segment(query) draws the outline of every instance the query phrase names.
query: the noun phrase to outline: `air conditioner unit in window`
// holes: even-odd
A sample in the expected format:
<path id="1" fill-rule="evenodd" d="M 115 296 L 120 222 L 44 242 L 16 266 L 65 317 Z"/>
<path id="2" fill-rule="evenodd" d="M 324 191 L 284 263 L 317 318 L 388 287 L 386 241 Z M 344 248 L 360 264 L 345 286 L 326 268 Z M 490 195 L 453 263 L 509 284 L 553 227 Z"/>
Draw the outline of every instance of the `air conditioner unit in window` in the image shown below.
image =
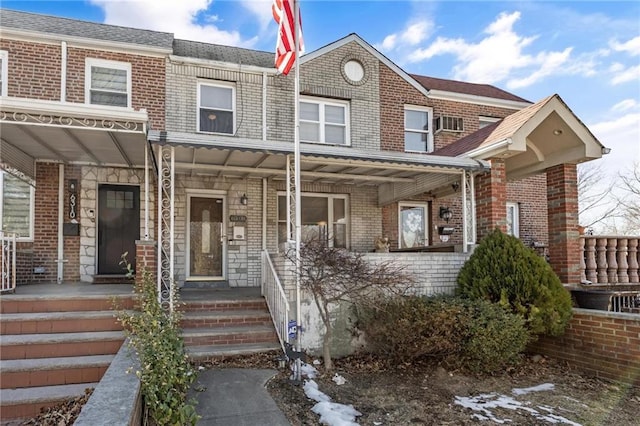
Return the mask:
<path id="1" fill-rule="evenodd" d="M 434 118 L 434 132 L 438 133 L 442 131 L 455 132 L 464 132 L 463 123 L 463 118 L 459 117 L 445 116 L 441 115 Z"/>

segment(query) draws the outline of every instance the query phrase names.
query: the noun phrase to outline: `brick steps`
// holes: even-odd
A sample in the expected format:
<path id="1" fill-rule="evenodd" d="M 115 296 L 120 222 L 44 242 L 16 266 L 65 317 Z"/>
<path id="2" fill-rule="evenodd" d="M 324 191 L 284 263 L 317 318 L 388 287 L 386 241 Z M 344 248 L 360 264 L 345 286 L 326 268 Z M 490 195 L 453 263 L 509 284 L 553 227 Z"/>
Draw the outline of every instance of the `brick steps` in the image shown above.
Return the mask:
<path id="1" fill-rule="evenodd" d="M 91 331 L 113 331 L 122 329 L 115 316 L 114 312 L 110 311 L 81 311 L 77 312 L 57 312 L 25 313 L 3 314 L 0 326 L 0 334 L 4 335 L 15 334 L 58 333 L 63 333 Z"/>
<path id="2" fill-rule="evenodd" d="M 222 327 L 253 324 L 256 325 L 268 325 L 273 323 L 269 313 L 265 311 L 249 310 L 230 310 L 228 311 L 211 311 L 207 312 L 203 311 L 188 312 L 184 313 L 181 322 L 181 327 L 186 329 L 191 328 Z"/>
<path id="3" fill-rule="evenodd" d="M 0 346 L 2 350 L 0 354 L 0 360 L 38 358 L 65 357 L 71 356 L 116 354 L 124 340 L 124 333 L 120 331 L 105 331 L 101 332 L 65 333 L 10 335 L 0 335 Z"/>
<path id="4" fill-rule="evenodd" d="M 10 419 L 22 419 L 35 417 L 39 414 L 42 408 L 50 407 L 67 400 L 71 398 L 75 398 L 84 394 L 86 388 L 95 388 L 96 382 L 89 383 L 36 387 L 13 389 L 4 389 L 0 390 L 0 399 L 2 402 L 0 419 L 3 421 Z"/>
<path id="5" fill-rule="evenodd" d="M 241 355 L 246 355 L 256 353 L 260 353 L 281 350 L 279 343 L 275 342 L 265 342 L 263 343 L 227 345 L 219 344 L 215 345 L 189 346 L 185 348 L 186 352 L 191 360 L 203 362 L 222 357 Z"/>
<path id="6" fill-rule="evenodd" d="M 82 356 L 51 358 L 8 360 L 0 361 L 0 385 L 1 389 L 35 387 L 96 382 L 100 380 L 113 359 L 115 355 L 94 355 L 90 356 Z"/>
<path id="7" fill-rule="evenodd" d="M 188 329 L 184 329 L 182 334 L 185 342 L 185 346 L 197 346 L 221 344 L 223 345 L 232 344 L 248 344 L 273 342 L 276 337 L 275 329 L 271 326 L 259 325 L 261 326 L 237 326 L 208 328 Z"/>
<path id="8" fill-rule="evenodd" d="M 100 296 L 81 296 L 77 297 L 69 296 L 59 297 L 61 296 L 49 297 L 35 296 L 33 297 L 23 297 L 17 298 L 3 297 L 0 306 L 0 313 L 4 314 L 23 313 L 65 312 L 92 311 L 111 311 L 113 308 L 113 302 L 110 297 Z M 123 297 L 121 296 L 116 299 L 123 309 L 131 309 L 133 306 L 133 299 L 131 296 Z"/>

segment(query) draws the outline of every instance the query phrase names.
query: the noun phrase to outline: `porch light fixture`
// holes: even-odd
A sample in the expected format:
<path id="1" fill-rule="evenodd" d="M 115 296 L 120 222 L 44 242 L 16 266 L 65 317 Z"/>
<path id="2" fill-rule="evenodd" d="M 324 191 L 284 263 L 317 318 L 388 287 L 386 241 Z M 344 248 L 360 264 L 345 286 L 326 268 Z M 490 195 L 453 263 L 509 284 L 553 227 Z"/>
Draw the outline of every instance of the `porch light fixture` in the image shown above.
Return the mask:
<path id="1" fill-rule="evenodd" d="M 241 205 L 247 205 L 248 203 L 248 198 L 246 194 L 244 194 L 240 197 L 240 201 Z"/>
<path id="2" fill-rule="evenodd" d="M 453 215 L 449 207 L 440 207 L 439 212 L 439 217 L 444 220 L 448 223 L 450 219 L 451 219 Z"/>
<path id="3" fill-rule="evenodd" d="M 461 185 L 457 182 L 453 182 L 451 186 L 454 192 L 457 192 L 460 186 Z"/>
<path id="4" fill-rule="evenodd" d="M 563 134 L 563 131 L 560 129 L 555 129 L 554 128 L 553 133 L 555 136 L 559 136 Z"/>

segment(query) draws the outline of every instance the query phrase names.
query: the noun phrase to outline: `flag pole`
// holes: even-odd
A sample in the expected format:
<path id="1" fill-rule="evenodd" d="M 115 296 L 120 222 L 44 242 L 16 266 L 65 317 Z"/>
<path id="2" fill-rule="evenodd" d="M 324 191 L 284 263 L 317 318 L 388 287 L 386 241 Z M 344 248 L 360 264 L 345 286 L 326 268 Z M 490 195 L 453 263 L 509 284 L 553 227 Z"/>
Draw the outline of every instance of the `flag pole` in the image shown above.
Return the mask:
<path id="1" fill-rule="evenodd" d="M 295 65 L 294 84 L 294 121 L 295 125 L 294 138 L 294 166 L 295 206 L 295 253 L 296 305 L 296 351 L 301 353 L 301 285 L 300 281 L 301 265 L 301 209 L 300 166 L 300 136 L 299 113 L 300 72 L 300 60 L 299 56 L 300 40 L 299 0 L 293 0 L 294 6 L 294 15 Z M 295 363 L 295 380 L 301 381 L 301 360 L 299 356 Z"/>

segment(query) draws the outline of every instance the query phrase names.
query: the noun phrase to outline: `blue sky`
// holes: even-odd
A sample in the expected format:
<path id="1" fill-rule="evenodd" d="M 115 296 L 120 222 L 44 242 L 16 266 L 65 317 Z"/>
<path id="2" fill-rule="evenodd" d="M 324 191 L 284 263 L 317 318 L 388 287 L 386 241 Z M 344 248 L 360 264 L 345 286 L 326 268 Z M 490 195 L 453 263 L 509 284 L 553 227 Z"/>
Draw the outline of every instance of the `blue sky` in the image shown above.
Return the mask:
<path id="1" fill-rule="evenodd" d="M 437 77 L 492 84 L 533 101 L 557 92 L 578 116 L 612 152 L 603 162 L 612 174 L 640 161 L 640 2 L 629 1 L 348 1 L 300 0 L 307 53 L 354 32 L 358 34 L 408 72 Z M 113 24 L 171 32 L 181 38 L 274 51 L 276 27 L 272 20 L 269 0 L 165 0 L 15 1 L 1 0 L 1 7 Z"/>

